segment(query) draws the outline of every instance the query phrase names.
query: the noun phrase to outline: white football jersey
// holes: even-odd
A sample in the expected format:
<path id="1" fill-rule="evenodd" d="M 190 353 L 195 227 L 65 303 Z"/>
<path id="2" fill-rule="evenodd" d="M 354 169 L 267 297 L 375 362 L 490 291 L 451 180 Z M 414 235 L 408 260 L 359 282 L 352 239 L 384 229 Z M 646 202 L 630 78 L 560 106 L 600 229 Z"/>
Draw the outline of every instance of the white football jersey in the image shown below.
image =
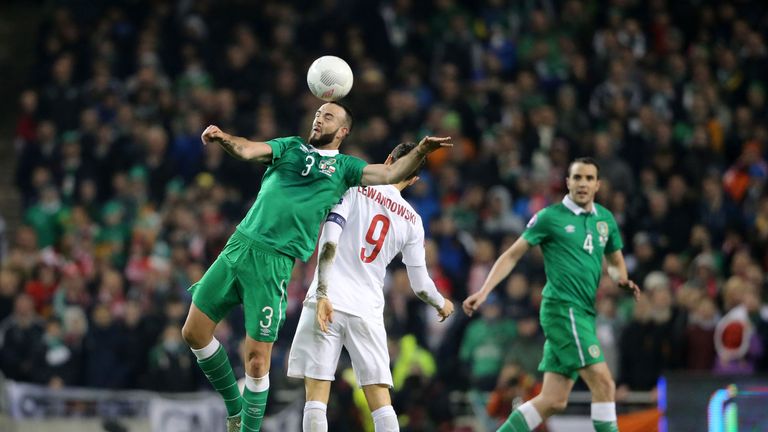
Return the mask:
<path id="1" fill-rule="evenodd" d="M 387 265 L 402 251 L 402 262 L 409 266 L 425 266 L 424 231 L 420 217 L 393 185 L 353 187 L 344 194 L 340 203 L 331 210 L 328 219 L 335 218 L 334 213 L 346 220 L 337 248 L 335 260 L 328 273 L 328 295 L 335 309 L 350 314 L 377 321 L 383 320 L 384 299 L 383 288 Z M 306 297 L 306 302 L 314 302 L 318 276 L 316 268 L 314 278 Z"/>

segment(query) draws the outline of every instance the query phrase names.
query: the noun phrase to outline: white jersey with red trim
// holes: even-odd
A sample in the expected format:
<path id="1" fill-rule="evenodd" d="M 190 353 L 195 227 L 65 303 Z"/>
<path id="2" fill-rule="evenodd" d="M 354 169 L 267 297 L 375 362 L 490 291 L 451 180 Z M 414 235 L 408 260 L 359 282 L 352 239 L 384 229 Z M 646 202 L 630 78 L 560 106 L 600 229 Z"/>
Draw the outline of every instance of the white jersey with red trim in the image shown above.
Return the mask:
<path id="1" fill-rule="evenodd" d="M 398 189 L 390 185 L 351 188 L 344 194 L 340 203 L 331 210 L 327 220 L 341 224 L 343 230 L 338 242 L 335 260 L 328 273 L 328 295 L 335 309 L 350 314 L 378 321 L 383 320 L 384 299 L 383 288 L 387 265 L 402 251 L 402 262 L 408 266 L 425 266 L 424 231 L 421 218 L 401 195 Z M 318 276 L 316 268 L 314 278 L 306 297 L 305 302 L 314 302 Z"/>

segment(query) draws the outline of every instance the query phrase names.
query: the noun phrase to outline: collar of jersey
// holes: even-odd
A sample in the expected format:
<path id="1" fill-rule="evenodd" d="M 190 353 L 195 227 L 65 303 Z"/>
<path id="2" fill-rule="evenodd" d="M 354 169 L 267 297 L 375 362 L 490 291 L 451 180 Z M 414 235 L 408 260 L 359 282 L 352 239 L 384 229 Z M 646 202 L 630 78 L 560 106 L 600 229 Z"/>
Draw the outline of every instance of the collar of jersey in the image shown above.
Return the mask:
<path id="1" fill-rule="evenodd" d="M 330 150 L 326 149 L 322 149 L 314 148 L 316 147 L 310 145 L 309 148 L 318 153 L 322 156 L 334 156 L 340 153 L 337 149 L 332 149 Z"/>
<path id="2" fill-rule="evenodd" d="M 562 200 L 563 204 L 576 215 L 579 215 L 587 212 L 577 204 L 567 195 Z M 592 211 L 590 212 L 594 215 L 597 215 L 597 207 L 593 201 Z"/>

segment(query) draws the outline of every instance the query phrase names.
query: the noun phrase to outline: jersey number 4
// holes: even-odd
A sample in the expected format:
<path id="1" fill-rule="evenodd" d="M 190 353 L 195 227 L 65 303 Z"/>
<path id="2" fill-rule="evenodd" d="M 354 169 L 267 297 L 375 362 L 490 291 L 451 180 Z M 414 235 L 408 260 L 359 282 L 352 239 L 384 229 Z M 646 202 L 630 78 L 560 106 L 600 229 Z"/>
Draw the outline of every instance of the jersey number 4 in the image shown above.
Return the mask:
<path id="1" fill-rule="evenodd" d="M 586 237 L 582 248 L 590 254 L 592 254 L 594 249 L 592 238 L 592 234 L 588 233 Z"/>
<path id="2" fill-rule="evenodd" d="M 387 234 L 390 227 L 390 219 L 381 214 L 377 214 L 372 219 L 365 237 L 366 242 L 374 246 L 369 255 L 366 256 L 366 249 L 364 246 L 360 251 L 360 258 L 365 263 L 370 263 L 375 260 L 380 252 Z"/>

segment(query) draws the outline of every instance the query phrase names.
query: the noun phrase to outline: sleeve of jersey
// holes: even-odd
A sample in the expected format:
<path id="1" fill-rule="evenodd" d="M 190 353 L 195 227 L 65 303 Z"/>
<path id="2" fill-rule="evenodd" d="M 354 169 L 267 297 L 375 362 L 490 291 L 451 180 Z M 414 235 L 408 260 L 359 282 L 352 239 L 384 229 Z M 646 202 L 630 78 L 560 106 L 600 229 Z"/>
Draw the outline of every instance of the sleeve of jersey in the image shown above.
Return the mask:
<path id="1" fill-rule="evenodd" d="M 364 168 L 368 165 L 368 163 L 358 158 L 351 156 L 347 156 L 345 159 L 345 181 L 348 187 L 352 187 L 361 185 L 362 176 Z"/>
<path id="2" fill-rule="evenodd" d="M 424 230 L 419 217 L 417 223 L 413 230 L 408 242 L 404 245 L 402 252 L 402 262 L 407 266 L 426 266 L 424 243 Z"/>
<path id="3" fill-rule="evenodd" d="M 614 218 L 611 218 L 610 223 L 609 232 L 609 236 L 608 241 L 605 248 L 605 253 L 612 253 L 623 248 L 623 243 L 620 232 L 618 228 L 617 224 Z"/>
<path id="4" fill-rule="evenodd" d="M 406 268 L 411 287 L 415 294 L 423 301 L 435 307 L 442 308 L 445 304 L 445 298 L 440 294 L 435 285 L 433 280 L 429 276 L 426 266 L 413 266 L 407 265 Z"/>
<path id="5" fill-rule="evenodd" d="M 537 245 L 546 240 L 548 233 L 547 234 L 546 220 L 547 218 L 545 210 L 541 210 L 534 215 L 529 221 L 526 226 L 526 229 L 521 236 L 531 245 Z"/>
<path id="6" fill-rule="evenodd" d="M 266 142 L 272 149 L 272 159 L 270 163 L 271 164 L 278 160 L 285 152 L 290 147 L 295 144 L 296 137 L 285 137 L 281 138 L 275 138 Z"/>
<path id="7" fill-rule="evenodd" d="M 356 195 L 355 188 L 350 188 L 344 194 L 339 201 L 330 211 L 326 219 L 326 222 L 333 222 L 340 226 L 343 229 L 350 214 L 351 209 L 353 208 Z"/>

